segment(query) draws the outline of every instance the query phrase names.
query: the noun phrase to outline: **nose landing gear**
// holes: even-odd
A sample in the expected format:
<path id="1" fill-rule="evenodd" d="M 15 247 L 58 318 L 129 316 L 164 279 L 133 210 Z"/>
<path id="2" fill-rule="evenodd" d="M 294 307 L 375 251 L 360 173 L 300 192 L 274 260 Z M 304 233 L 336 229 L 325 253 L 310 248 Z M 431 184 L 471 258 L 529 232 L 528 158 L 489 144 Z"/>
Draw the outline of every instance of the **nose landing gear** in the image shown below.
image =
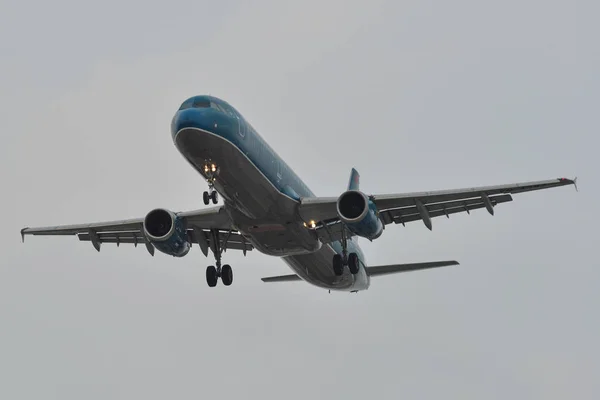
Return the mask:
<path id="1" fill-rule="evenodd" d="M 203 193 L 203 200 L 205 205 L 208 205 L 212 201 L 213 205 L 218 203 L 218 194 L 214 188 L 214 182 L 219 171 L 219 169 L 214 162 L 206 162 L 204 166 L 204 171 L 207 177 L 208 184 L 209 186 L 209 190 Z"/>
<path id="2" fill-rule="evenodd" d="M 205 205 L 209 205 L 212 200 L 213 205 L 218 203 L 218 192 L 213 188 L 209 185 L 209 191 L 205 191 L 203 194 L 203 200 Z"/>

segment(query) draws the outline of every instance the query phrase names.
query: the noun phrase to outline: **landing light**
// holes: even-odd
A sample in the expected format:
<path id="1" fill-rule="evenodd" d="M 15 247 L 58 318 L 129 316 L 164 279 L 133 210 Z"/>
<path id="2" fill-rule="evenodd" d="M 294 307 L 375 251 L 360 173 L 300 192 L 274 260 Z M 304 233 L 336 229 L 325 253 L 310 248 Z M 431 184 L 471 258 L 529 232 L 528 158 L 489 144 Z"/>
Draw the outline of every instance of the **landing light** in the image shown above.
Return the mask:
<path id="1" fill-rule="evenodd" d="M 216 170 L 216 165 L 214 164 L 212 164 L 212 172 L 215 172 Z"/>
<path id="2" fill-rule="evenodd" d="M 311 220 L 310 223 L 312 228 L 315 228 L 316 226 L 315 221 Z"/>

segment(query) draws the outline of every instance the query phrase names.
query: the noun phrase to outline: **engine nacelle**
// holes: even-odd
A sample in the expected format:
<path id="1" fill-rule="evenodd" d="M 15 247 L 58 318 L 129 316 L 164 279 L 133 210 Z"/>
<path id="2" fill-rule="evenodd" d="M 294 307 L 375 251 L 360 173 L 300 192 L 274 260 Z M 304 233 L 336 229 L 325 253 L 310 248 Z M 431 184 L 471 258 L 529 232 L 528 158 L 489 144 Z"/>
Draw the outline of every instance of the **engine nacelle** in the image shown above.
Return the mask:
<path id="1" fill-rule="evenodd" d="M 362 192 L 353 190 L 345 191 L 338 199 L 337 204 L 337 212 L 340 218 L 353 233 L 359 236 L 372 240 L 377 238 L 383 233 L 383 224 L 377 214 L 377 209 L 374 203 Z"/>
<path id="2" fill-rule="evenodd" d="M 179 257 L 185 256 L 191 248 L 191 244 L 187 235 L 187 230 L 182 220 L 169 210 L 159 208 L 151 211 L 147 214 L 144 220 L 144 233 L 155 248 L 164 253 L 172 256 Z"/>

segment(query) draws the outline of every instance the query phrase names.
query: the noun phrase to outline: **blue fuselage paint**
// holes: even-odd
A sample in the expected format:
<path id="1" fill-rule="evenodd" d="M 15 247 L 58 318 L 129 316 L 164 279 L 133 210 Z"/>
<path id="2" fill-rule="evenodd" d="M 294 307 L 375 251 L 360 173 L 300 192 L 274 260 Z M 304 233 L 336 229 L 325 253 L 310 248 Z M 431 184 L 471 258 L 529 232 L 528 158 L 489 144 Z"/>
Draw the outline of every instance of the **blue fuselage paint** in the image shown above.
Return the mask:
<path id="1" fill-rule="evenodd" d="M 171 132 L 173 139 L 185 158 L 206 178 L 198 163 L 193 160 L 195 151 L 201 152 L 200 148 L 205 142 L 207 147 L 202 154 L 212 154 L 217 150 L 209 148 L 216 145 L 212 141 L 203 139 L 193 143 L 178 144 L 177 137 L 182 131 L 196 130 L 203 133 L 218 136 L 229 147 L 234 147 L 236 152 L 241 154 L 234 155 L 230 150 L 222 150 L 218 154 L 227 154 L 223 157 L 239 157 L 243 155 L 259 173 L 255 171 L 234 171 L 240 178 L 233 187 L 220 187 L 215 184 L 216 189 L 221 189 L 227 207 L 245 209 L 252 196 L 259 197 L 264 194 L 258 192 L 267 185 L 275 189 L 283 200 L 277 200 L 293 207 L 298 205 L 301 198 L 315 197 L 315 195 L 299 177 L 244 118 L 236 109 L 226 102 L 213 96 L 194 96 L 185 101 L 172 119 Z M 359 277 L 345 276 L 346 283 L 342 287 L 329 281 L 309 282 L 322 287 L 343 290 L 363 290 L 369 286 L 369 279 L 364 271 Z M 302 269 L 307 269 L 309 276 L 316 260 L 307 256 L 296 254 L 286 254 L 283 248 L 281 255 L 303 279 Z M 348 251 L 357 253 L 362 265 L 366 265 L 365 256 L 354 238 L 348 241 Z M 287 224 L 303 224 L 297 215 L 281 213 L 276 219 L 288 219 Z M 326 246 L 338 254 L 342 254 L 342 246 L 339 241 Z M 233 209 L 232 219 L 235 225 L 250 225 L 247 219 L 245 223 L 236 220 L 236 214 Z M 252 172 L 266 182 L 260 182 L 256 179 L 243 179 Z M 245 198 L 235 199 L 238 192 L 255 193 Z M 320 244 L 316 243 L 314 249 L 306 252 L 323 253 Z M 262 220 L 270 218 L 267 213 L 256 218 Z M 248 209 L 246 215 L 252 214 L 253 210 Z M 347 284 L 348 280 L 355 280 L 351 285 Z M 331 259 L 328 260 L 329 267 L 331 270 Z"/>

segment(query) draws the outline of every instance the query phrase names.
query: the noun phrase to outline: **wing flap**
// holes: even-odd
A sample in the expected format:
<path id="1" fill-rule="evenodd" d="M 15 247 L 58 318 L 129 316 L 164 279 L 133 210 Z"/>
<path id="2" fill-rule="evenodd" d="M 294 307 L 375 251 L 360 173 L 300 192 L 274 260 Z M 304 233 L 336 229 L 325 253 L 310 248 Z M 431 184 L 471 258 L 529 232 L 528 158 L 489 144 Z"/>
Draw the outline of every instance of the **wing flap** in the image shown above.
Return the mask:
<path id="1" fill-rule="evenodd" d="M 104 232 L 96 234 L 98 243 L 111 243 L 119 245 L 123 243 L 137 245 L 146 243 L 146 239 L 144 235 L 140 230 L 136 232 Z M 233 231 L 228 236 L 228 232 L 219 231 L 218 234 L 220 247 L 227 249 L 251 251 L 253 247 L 249 242 L 245 241 L 239 233 Z M 77 235 L 80 241 L 93 241 L 92 235 L 88 233 L 81 233 Z M 196 235 L 193 230 L 188 230 L 188 236 L 192 243 L 197 243 Z M 206 236 L 210 239 L 206 239 L 208 246 L 212 246 L 212 239 L 209 233 L 205 232 Z"/>
<path id="2" fill-rule="evenodd" d="M 444 261 L 426 262 L 420 263 L 398 264 L 368 267 L 366 269 L 368 275 L 372 277 L 398 273 L 400 273 L 442 267 L 456 265 L 460 264 L 456 261 L 452 260 L 450 261 Z"/>
<path id="3" fill-rule="evenodd" d="M 253 250 L 254 248 L 239 232 L 231 230 L 232 231 L 215 231 L 218 237 L 219 247 L 224 249 L 241 250 L 245 252 Z M 213 236 L 210 230 L 198 229 L 192 229 L 187 231 L 191 242 L 199 244 L 202 249 L 202 246 L 199 241 L 198 235 L 205 237 L 199 240 L 204 240 L 206 244 L 205 249 L 213 249 Z"/>
<path id="4" fill-rule="evenodd" d="M 103 233 L 97 234 L 99 243 L 115 243 L 119 244 L 121 243 L 134 244 L 136 245 L 145 243 L 146 239 L 141 232 L 121 232 L 117 233 Z M 90 234 L 82 234 L 77 235 L 80 241 L 92 241 L 92 238 Z"/>
<path id="5" fill-rule="evenodd" d="M 470 211 L 487 207 L 485 201 L 481 198 L 470 199 L 437 203 L 424 205 L 430 217 L 447 216 L 454 213 L 465 212 L 469 213 Z M 380 217 L 384 223 L 403 223 L 421 220 L 422 216 L 415 204 L 413 206 L 387 210 L 380 212 Z M 489 197 L 490 202 L 493 208 L 499 203 L 509 202 L 513 200 L 511 195 L 498 195 Z"/>

